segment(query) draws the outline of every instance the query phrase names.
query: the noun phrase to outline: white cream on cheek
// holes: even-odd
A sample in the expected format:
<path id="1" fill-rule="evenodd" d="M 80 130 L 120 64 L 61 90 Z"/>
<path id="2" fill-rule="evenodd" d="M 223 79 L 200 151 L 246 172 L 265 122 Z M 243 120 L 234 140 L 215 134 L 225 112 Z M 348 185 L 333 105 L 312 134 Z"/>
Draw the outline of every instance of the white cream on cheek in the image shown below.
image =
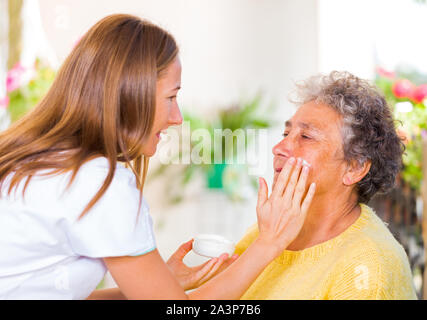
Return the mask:
<path id="1" fill-rule="evenodd" d="M 311 163 L 310 165 L 305 159 L 302 159 L 302 165 L 304 166 L 311 167 Z"/>

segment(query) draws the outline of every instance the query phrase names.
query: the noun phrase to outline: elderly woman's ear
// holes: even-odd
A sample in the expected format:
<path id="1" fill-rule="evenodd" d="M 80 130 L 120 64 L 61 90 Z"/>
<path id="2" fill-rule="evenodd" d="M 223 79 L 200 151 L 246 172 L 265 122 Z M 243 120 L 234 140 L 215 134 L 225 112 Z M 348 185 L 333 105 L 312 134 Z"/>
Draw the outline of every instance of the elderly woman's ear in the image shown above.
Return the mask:
<path id="1" fill-rule="evenodd" d="M 367 160 L 362 164 L 356 160 L 352 160 L 349 164 L 345 173 L 343 176 L 343 180 L 342 181 L 344 185 L 349 186 L 350 186 L 357 183 L 363 179 L 367 174 L 369 171 L 371 167 L 371 161 Z"/>

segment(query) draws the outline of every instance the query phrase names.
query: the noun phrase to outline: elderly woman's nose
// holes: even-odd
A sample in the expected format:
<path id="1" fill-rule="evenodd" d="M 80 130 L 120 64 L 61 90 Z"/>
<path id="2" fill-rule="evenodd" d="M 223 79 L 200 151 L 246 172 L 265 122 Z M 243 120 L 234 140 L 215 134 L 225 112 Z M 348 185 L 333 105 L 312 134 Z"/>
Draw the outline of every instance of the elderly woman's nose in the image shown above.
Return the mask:
<path id="1" fill-rule="evenodd" d="M 288 157 L 292 156 L 292 146 L 288 143 L 284 141 L 287 139 L 284 139 L 273 147 L 272 151 L 275 156 L 279 156 Z"/>

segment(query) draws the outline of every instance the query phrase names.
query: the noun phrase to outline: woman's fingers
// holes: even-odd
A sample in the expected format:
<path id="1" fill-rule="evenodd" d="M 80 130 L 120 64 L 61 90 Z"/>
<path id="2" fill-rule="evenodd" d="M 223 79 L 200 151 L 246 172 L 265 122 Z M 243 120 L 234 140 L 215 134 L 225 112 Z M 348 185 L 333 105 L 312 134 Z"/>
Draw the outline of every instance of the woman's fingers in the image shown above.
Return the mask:
<path id="1" fill-rule="evenodd" d="M 287 185 L 289 178 L 291 172 L 293 168 L 296 161 L 296 159 L 292 157 L 288 160 L 280 173 L 278 178 L 272 191 L 272 197 L 281 197 L 283 194 L 283 192 Z"/>
<path id="2" fill-rule="evenodd" d="M 205 270 L 205 274 L 203 276 L 202 270 L 199 271 L 202 276 L 200 281 L 202 283 L 208 280 L 213 276 L 214 276 L 221 266 L 228 258 L 228 254 L 222 254 L 220 257 L 212 259 L 211 261 L 215 261 L 214 262 L 208 271 Z"/>
<path id="3" fill-rule="evenodd" d="M 182 244 L 172 256 L 171 259 L 172 257 L 175 259 L 182 261 L 185 256 L 192 250 L 192 246 L 194 239 L 192 239 Z"/>
<path id="4" fill-rule="evenodd" d="M 217 274 L 221 273 L 223 271 L 227 268 L 233 263 L 236 261 L 239 256 L 240 255 L 234 254 L 229 258 L 224 261 L 219 268 L 216 273 Z"/>
<path id="5" fill-rule="evenodd" d="M 198 282 L 203 282 L 203 279 L 205 279 L 207 274 L 209 274 L 214 266 L 218 261 L 218 258 L 213 258 L 204 263 L 202 267 L 202 268 L 198 270 L 195 274 L 195 278 L 198 279 Z"/>
<path id="6" fill-rule="evenodd" d="M 288 160 L 283 168 L 276 181 L 271 195 L 262 207 L 257 209 L 259 236 L 261 242 L 273 245 L 279 251 L 286 248 L 295 238 L 298 234 L 303 226 L 308 209 L 312 201 L 315 189 L 315 184 L 311 185 L 305 197 L 305 195 L 309 171 L 306 169 L 301 172 L 303 160 L 299 158 L 297 165 L 295 158 Z M 264 195 L 259 199 L 264 200 Z"/>
<path id="7" fill-rule="evenodd" d="M 274 175 L 272 186 L 272 191 L 275 187 L 275 185 L 277 181 L 277 179 L 279 175 Z"/>
<path id="8" fill-rule="evenodd" d="M 266 182 L 264 178 L 260 177 L 259 180 L 259 186 L 258 195 L 257 208 L 260 208 L 265 202 L 268 198 L 268 187 Z"/>
<path id="9" fill-rule="evenodd" d="M 297 162 L 287 185 L 283 195 L 285 203 L 290 204 L 292 203 L 292 199 L 295 192 L 295 189 L 297 185 L 300 175 L 300 173 L 302 165 L 302 159 L 298 158 Z"/>
<path id="10" fill-rule="evenodd" d="M 306 192 L 306 187 L 309 171 L 309 167 L 305 166 L 302 169 L 301 173 L 293 194 L 291 197 L 293 196 L 292 200 L 292 204 L 294 208 L 300 208 L 301 206 L 301 202 L 303 197 Z"/>
<path id="11" fill-rule="evenodd" d="M 304 216 L 306 214 L 309 208 L 316 190 L 316 184 L 314 183 L 313 182 L 310 186 L 308 191 L 302 203 L 301 208 L 301 212 Z"/>

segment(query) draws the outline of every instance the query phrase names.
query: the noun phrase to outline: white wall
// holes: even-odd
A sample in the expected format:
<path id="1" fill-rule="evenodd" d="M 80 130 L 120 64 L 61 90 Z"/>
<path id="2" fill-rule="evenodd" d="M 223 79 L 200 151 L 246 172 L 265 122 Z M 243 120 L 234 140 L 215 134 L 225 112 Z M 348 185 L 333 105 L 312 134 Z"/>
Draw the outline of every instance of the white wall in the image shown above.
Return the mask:
<path id="1" fill-rule="evenodd" d="M 374 49 L 375 37 L 373 25 L 375 19 L 379 18 L 379 12 L 376 10 L 378 1 L 362 0 L 319 0 L 318 8 L 319 22 L 319 71 L 323 73 L 327 73 L 333 70 L 346 70 L 351 72 L 360 77 L 371 78 L 374 74 Z"/>
<path id="2" fill-rule="evenodd" d="M 269 0 L 265 1 L 251 0 L 226 0 L 206 1 L 192 0 L 174 1 L 166 0 L 154 1 L 140 0 L 106 1 L 64 0 L 40 0 L 41 11 L 46 32 L 60 59 L 63 60 L 79 37 L 93 24 L 105 15 L 122 12 L 135 14 L 158 23 L 170 31 L 176 37 L 181 48 L 181 56 L 183 64 L 183 89 L 181 95 L 182 106 L 209 107 L 227 103 L 242 96 L 252 95 L 255 90 L 263 89 L 283 105 L 293 80 L 303 78 L 317 69 L 317 56 L 316 9 L 315 0 Z"/>
<path id="3" fill-rule="evenodd" d="M 400 65 L 410 65 L 421 72 L 427 73 L 427 61 L 425 54 L 427 47 L 427 41 L 425 41 L 427 12 L 427 5 L 418 3 L 414 0 L 318 0 L 319 59 L 318 70 L 325 73 L 334 70 L 346 70 L 364 78 L 372 79 L 375 74 L 375 67 L 379 65 L 391 71 Z"/>

